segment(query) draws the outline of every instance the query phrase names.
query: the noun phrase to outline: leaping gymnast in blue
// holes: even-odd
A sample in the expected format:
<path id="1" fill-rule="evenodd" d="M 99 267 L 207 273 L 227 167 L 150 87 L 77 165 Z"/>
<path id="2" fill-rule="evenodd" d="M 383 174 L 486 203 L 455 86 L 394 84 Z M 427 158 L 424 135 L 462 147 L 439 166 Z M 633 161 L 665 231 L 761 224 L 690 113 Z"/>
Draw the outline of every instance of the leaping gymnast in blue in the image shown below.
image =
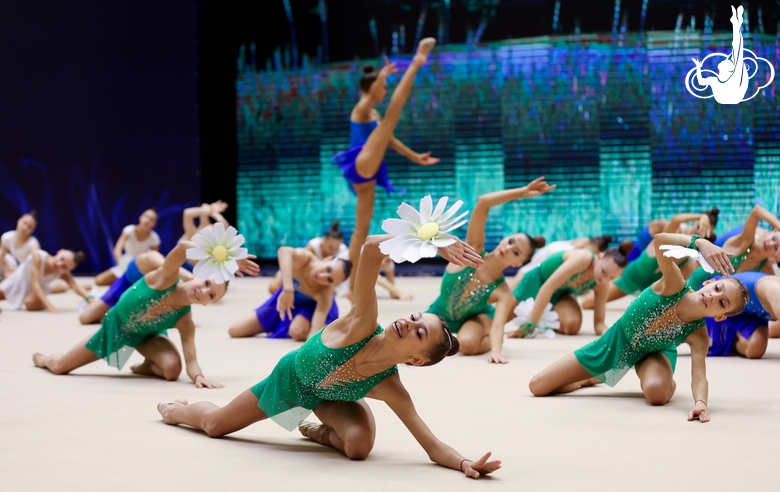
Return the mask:
<path id="1" fill-rule="evenodd" d="M 386 65 L 377 73 L 373 67 L 365 67 L 360 83 L 361 97 L 353 109 L 350 116 L 351 138 L 350 149 L 334 156 L 335 164 L 340 167 L 353 192 L 357 195 L 356 216 L 354 229 L 350 244 L 349 259 L 357 270 L 362 246 L 368 236 L 370 223 L 373 215 L 376 184 L 381 185 L 388 193 L 397 191 L 389 180 L 387 166 L 384 159 L 388 146 L 419 165 L 427 166 L 436 164 L 441 160 L 432 156 L 430 151 L 419 155 L 393 136 L 393 132 L 399 120 L 403 108 L 410 94 L 415 77 L 420 67 L 426 64 L 428 55 L 437 42 L 434 38 L 425 38 L 419 43 L 417 52 L 393 93 L 385 115 L 380 124 L 380 116 L 374 106 L 382 101 L 387 93 L 386 80 L 389 75 L 397 72 L 394 63 L 389 63 L 386 59 Z M 354 290 L 354 275 L 350 280 L 350 293 Z"/>

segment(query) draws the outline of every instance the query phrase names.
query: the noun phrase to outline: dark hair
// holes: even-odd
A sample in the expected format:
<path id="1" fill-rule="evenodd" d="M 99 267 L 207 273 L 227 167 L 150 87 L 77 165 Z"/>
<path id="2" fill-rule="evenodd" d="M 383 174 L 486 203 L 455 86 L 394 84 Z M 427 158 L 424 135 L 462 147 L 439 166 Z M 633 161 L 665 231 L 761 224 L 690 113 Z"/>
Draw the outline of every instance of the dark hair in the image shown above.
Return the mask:
<path id="1" fill-rule="evenodd" d="M 633 242 L 626 240 L 621 242 L 619 246 L 610 248 L 604 252 L 604 258 L 611 257 L 618 267 L 623 268 L 627 265 L 627 256 L 633 249 Z"/>
<path id="2" fill-rule="evenodd" d="M 444 334 L 442 340 L 429 354 L 429 359 L 421 366 L 428 366 L 435 365 L 446 357 L 456 355 L 459 350 L 459 341 L 451 332 L 445 319 L 440 316 L 436 315 L 442 327 Z"/>
<path id="3" fill-rule="evenodd" d="M 360 80 L 359 85 L 362 92 L 368 92 L 370 89 L 373 83 L 377 78 L 378 73 L 373 66 L 368 65 L 363 67 L 363 74 Z"/>
<path id="4" fill-rule="evenodd" d="M 335 219 L 332 223 L 331 227 L 325 235 L 325 239 L 343 239 L 343 234 L 339 227 L 339 221 Z"/>
<path id="5" fill-rule="evenodd" d="M 746 307 L 750 299 L 750 295 L 749 291 L 745 285 L 738 279 L 732 277 L 730 278 L 720 279 L 723 280 L 730 280 L 736 282 L 739 291 L 740 297 L 741 302 L 729 312 L 724 315 L 728 317 L 731 316 L 736 316 L 742 313 Z"/>
<path id="6" fill-rule="evenodd" d="M 533 237 L 526 233 L 522 232 L 520 234 L 524 235 L 528 240 L 532 248 L 531 255 L 523 264 L 524 265 L 528 264 L 531 260 L 536 249 L 541 248 L 545 246 L 546 242 L 545 238 L 541 236 L 535 236 Z"/>
<path id="7" fill-rule="evenodd" d="M 31 216 L 34 220 L 38 221 L 38 211 L 34 209 L 33 209 L 24 214 L 23 215 L 27 215 Z"/>
<path id="8" fill-rule="evenodd" d="M 351 261 L 347 259 L 339 258 L 338 257 L 337 261 L 343 262 L 343 270 L 345 275 L 345 279 L 348 279 L 350 275 L 352 268 L 353 265 Z"/>
<path id="9" fill-rule="evenodd" d="M 85 253 L 83 251 L 79 251 L 74 253 L 74 263 L 77 265 L 85 261 L 86 259 Z"/>
<path id="10" fill-rule="evenodd" d="M 603 235 L 601 236 L 593 237 L 589 239 L 590 243 L 597 247 L 599 252 L 605 252 L 609 247 L 609 245 L 612 241 L 612 235 Z"/>
<path id="11" fill-rule="evenodd" d="M 717 207 L 713 207 L 711 210 L 702 212 L 702 214 L 706 214 L 708 217 L 713 230 L 716 226 L 718 222 L 719 209 Z M 707 237 L 704 238 L 714 243 L 717 237 L 713 232 Z"/>

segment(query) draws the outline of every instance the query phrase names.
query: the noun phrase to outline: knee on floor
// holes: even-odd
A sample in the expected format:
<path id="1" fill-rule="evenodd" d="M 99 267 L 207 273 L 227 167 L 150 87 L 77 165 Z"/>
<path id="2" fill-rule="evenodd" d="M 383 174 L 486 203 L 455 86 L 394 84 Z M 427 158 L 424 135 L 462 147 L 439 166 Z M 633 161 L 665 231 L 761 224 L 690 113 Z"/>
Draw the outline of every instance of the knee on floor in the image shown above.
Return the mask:
<path id="1" fill-rule="evenodd" d="M 368 429 L 360 427 L 355 427 L 348 430 L 343 437 L 344 445 L 344 454 L 351 460 L 363 460 L 367 458 L 373 447 L 373 437 Z"/>
<path id="2" fill-rule="evenodd" d="M 466 336 L 459 336 L 458 339 L 461 353 L 465 355 L 479 355 L 481 346 L 481 340 L 476 337 Z"/>
<path id="3" fill-rule="evenodd" d="M 534 396 L 545 396 L 550 393 L 544 386 L 542 378 L 541 379 L 538 375 L 533 377 L 529 383 L 529 389 Z"/>
<path id="4" fill-rule="evenodd" d="M 576 335 L 580 330 L 582 322 L 581 323 L 581 318 L 568 317 L 561 320 L 559 329 L 562 334 L 569 335 Z"/>
<path id="5" fill-rule="evenodd" d="M 656 380 L 647 381 L 642 387 L 643 393 L 647 401 L 652 405 L 665 405 L 669 400 L 671 396 L 671 391 L 669 382 L 658 379 Z"/>
<path id="6" fill-rule="evenodd" d="M 164 379 L 168 381 L 174 381 L 178 379 L 181 373 L 182 369 L 181 361 L 178 355 L 171 354 L 163 357 L 157 362 L 163 372 Z"/>
<path id="7" fill-rule="evenodd" d="M 749 359 L 756 359 L 760 358 L 765 354 L 767 347 L 765 343 L 763 344 L 752 344 L 748 345 L 745 353 L 745 357 Z"/>

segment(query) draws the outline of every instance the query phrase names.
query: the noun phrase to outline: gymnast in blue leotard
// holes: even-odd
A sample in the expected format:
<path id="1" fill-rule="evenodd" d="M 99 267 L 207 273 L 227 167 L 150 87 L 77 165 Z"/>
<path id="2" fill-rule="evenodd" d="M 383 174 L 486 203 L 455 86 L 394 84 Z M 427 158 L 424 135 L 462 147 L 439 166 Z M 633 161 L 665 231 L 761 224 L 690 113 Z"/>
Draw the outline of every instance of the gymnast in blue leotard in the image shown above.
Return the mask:
<path id="1" fill-rule="evenodd" d="M 741 281 L 750 290 L 750 299 L 744 311 L 739 315 L 727 318 L 721 321 L 717 321 L 713 318 L 706 318 L 706 324 L 710 341 L 708 356 L 723 356 L 736 353 L 748 358 L 760 358 L 766 351 L 770 324 L 777 323 L 777 317 L 780 313 L 780 278 L 760 272 L 750 272 L 735 273 L 732 277 Z"/>
<path id="2" fill-rule="evenodd" d="M 387 148 L 391 147 L 405 157 L 420 165 L 426 166 L 438 163 L 439 159 L 431 156 L 430 152 L 420 154 L 411 150 L 392 134 L 399 120 L 402 109 L 409 97 L 414 79 L 420 67 L 426 64 L 428 55 L 435 45 L 437 40 L 428 37 L 420 42 L 417 52 L 394 91 L 381 124 L 379 114 L 373 106 L 382 101 L 387 93 L 386 80 L 389 75 L 396 72 L 395 64 L 387 61 L 385 66 L 377 73 L 373 67 L 366 67 L 360 83 L 361 97 L 353 109 L 350 117 L 351 135 L 351 149 L 334 156 L 334 164 L 340 167 L 352 191 L 357 195 L 356 216 L 354 229 L 350 244 L 350 259 L 357 270 L 361 249 L 368 235 L 370 223 L 373 215 L 376 184 L 382 186 L 388 193 L 397 191 L 389 181 L 387 168 L 384 158 Z M 350 280 L 350 292 L 354 287 L 354 276 Z"/>

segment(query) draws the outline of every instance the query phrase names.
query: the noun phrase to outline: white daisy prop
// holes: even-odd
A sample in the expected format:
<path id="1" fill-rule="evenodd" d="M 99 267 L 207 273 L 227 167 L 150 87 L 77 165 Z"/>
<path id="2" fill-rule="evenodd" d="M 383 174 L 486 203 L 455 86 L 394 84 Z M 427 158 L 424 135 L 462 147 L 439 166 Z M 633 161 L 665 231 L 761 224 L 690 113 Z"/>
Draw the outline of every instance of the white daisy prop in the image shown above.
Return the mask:
<path id="1" fill-rule="evenodd" d="M 245 239 L 243 235 L 237 234 L 237 230 L 231 226 L 226 230 L 224 224 L 218 222 L 214 226 L 214 230 L 204 229 L 198 234 L 194 235 L 191 240 L 198 246 L 185 251 L 188 260 L 199 260 L 193 270 L 194 276 L 206 281 L 212 274 L 216 283 L 221 284 L 233 278 L 235 273 L 239 268 L 237 261 L 248 257 L 248 249 L 239 247 L 244 243 Z"/>
<path id="2" fill-rule="evenodd" d="M 420 202 L 420 212 L 403 202 L 396 211 L 402 219 L 386 219 L 382 225 L 382 230 L 396 237 L 382 242 L 380 246 L 381 252 L 387 255 L 398 264 L 407 261 L 414 263 L 423 257 L 431 258 L 436 256 L 438 248 L 452 245 L 457 241 L 456 237 L 446 233 L 458 228 L 467 222 L 464 218 L 469 213 L 467 211 L 454 218 L 453 217 L 463 204 L 459 199 L 449 210 L 445 211 L 448 200 L 447 196 L 440 198 L 434 210 L 431 196 L 427 195 Z"/>
<path id="3" fill-rule="evenodd" d="M 554 338 L 557 334 L 552 330 L 560 328 L 559 316 L 557 312 L 553 311 L 553 305 L 548 303 L 538 322 L 533 330 L 527 334 L 525 338 L 532 338 L 542 333 L 546 338 Z M 515 309 L 516 318 L 511 323 L 521 328 L 524 324 L 529 323 L 533 324 L 530 319 L 530 315 L 535 305 L 535 300 L 532 298 L 528 298 L 517 305 Z"/>
<path id="4" fill-rule="evenodd" d="M 661 245 L 659 249 L 665 250 L 664 255 L 666 257 L 680 259 L 680 258 L 689 257 L 697 260 L 704 270 L 709 273 L 714 273 L 714 269 L 708 261 L 703 257 L 699 251 L 681 246 L 677 245 Z"/>

